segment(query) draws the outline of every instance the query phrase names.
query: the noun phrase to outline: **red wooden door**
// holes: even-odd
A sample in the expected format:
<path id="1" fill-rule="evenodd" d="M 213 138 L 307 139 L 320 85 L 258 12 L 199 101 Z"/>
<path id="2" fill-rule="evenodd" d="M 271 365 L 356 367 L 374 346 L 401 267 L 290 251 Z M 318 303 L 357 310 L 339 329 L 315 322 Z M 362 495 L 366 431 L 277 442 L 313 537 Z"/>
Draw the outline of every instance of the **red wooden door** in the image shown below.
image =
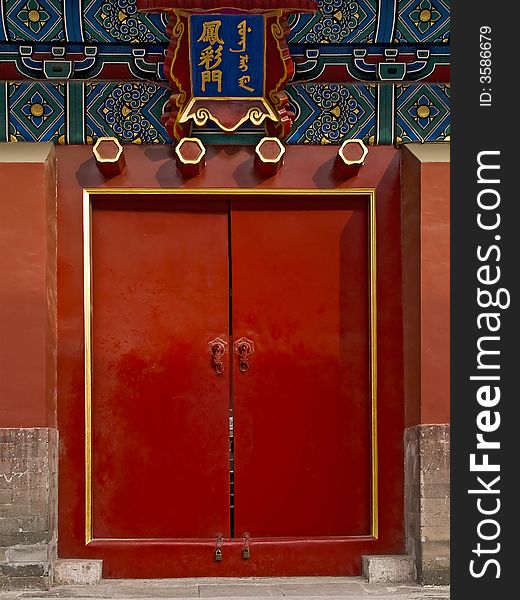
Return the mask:
<path id="1" fill-rule="evenodd" d="M 234 339 L 246 338 L 254 343 L 254 354 L 250 355 L 247 373 L 234 368 L 233 382 L 235 406 L 235 534 L 249 533 L 252 538 L 270 537 L 371 536 L 371 443 L 369 245 L 369 198 L 357 196 L 274 197 L 233 200 L 231 225 L 232 237 L 233 324 Z M 316 545 L 308 551 L 321 553 Z"/>
<path id="2" fill-rule="evenodd" d="M 91 233 L 92 339 L 91 453 L 92 457 L 91 518 L 93 539 L 131 539 L 212 538 L 218 534 L 229 535 L 229 447 L 228 438 L 229 378 L 217 376 L 211 365 L 207 343 L 218 336 L 228 339 L 228 290 L 227 205 L 224 201 L 192 202 L 173 197 L 156 198 L 120 196 L 95 198 L 92 204 Z"/>
<path id="3" fill-rule="evenodd" d="M 266 193 L 251 191 L 207 197 L 187 191 L 126 195 L 93 193 L 91 211 L 87 213 L 90 260 L 85 261 L 87 300 L 87 384 L 86 405 L 64 396 L 60 401 L 60 557 L 103 558 L 105 577 L 324 575 L 359 574 L 361 554 L 400 551 L 401 545 L 401 462 L 401 397 L 389 404 L 389 387 L 399 372 L 390 359 L 383 362 L 382 407 L 385 478 L 379 477 L 384 505 L 378 540 L 375 449 L 374 376 L 375 202 L 370 193 Z M 390 252 L 399 230 L 382 207 L 383 305 L 379 321 L 382 331 L 396 337 L 398 309 L 384 297 L 396 270 L 389 269 L 400 255 Z M 221 375 L 216 374 L 207 344 L 218 337 L 229 344 Z M 214 561 L 216 535 L 224 535 L 223 562 Z M 251 535 L 251 557 L 243 560 L 243 533 Z M 234 439 L 230 464 L 229 410 L 233 409 Z M 251 342 L 255 353 L 241 357 L 233 351 Z M 78 435 L 86 413 L 86 437 Z"/>

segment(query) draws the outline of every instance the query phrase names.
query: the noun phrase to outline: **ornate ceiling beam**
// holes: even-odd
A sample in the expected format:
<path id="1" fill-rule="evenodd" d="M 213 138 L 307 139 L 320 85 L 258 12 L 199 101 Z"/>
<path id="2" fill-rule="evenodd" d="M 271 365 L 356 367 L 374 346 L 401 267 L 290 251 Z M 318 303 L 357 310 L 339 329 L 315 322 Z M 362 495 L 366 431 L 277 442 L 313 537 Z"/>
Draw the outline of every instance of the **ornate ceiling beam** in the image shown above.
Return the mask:
<path id="1" fill-rule="evenodd" d="M 162 118 L 168 132 L 176 140 L 192 136 L 195 128 L 210 125 L 226 133 L 234 133 L 244 125 L 254 126 L 265 135 L 285 139 L 288 135 L 295 115 L 288 110 L 289 101 L 284 89 L 294 74 L 294 66 L 286 40 L 288 34 L 287 15 L 293 12 L 314 12 L 318 9 L 314 0 L 140 0 L 137 8 L 146 11 L 166 11 L 171 14 L 167 32 L 170 42 L 165 61 L 165 74 L 173 91 Z"/>

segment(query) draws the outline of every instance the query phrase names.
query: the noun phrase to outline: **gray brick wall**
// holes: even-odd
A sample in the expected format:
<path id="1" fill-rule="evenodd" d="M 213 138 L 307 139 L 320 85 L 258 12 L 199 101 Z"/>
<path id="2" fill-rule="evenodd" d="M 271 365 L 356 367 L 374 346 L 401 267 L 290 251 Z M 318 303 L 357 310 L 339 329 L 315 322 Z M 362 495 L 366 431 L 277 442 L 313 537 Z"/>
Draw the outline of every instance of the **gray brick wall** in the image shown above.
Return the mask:
<path id="1" fill-rule="evenodd" d="M 405 528 L 407 553 L 415 558 L 420 582 L 427 585 L 443 585 L 449 583 L 450 575 L 450 425 L 420 425 L 406 430 L 405 435 Z"/>
<path id="2" fill-rule="evenodd" d="M 0 429 L 0 589 L 48 589 L 52 580 L 52 564 L 56 555 L 57 517 L 57 432 L 46 428 L 24 429 Z M 407 553 L 415 558 L 420 583 L 425 584 L 449 584 L 450 528 L 450 425 L 422 425 L 405 430 L 405 525 Z"/>
<path id="3" fill-rule="evenodd" d="M 48 589 L 51 579 L 51 565 L 56 552 L 57 492 L 57 435 L 54 429 L 41 428 L 27 429 L 0 429 L 0 589 Z"/>

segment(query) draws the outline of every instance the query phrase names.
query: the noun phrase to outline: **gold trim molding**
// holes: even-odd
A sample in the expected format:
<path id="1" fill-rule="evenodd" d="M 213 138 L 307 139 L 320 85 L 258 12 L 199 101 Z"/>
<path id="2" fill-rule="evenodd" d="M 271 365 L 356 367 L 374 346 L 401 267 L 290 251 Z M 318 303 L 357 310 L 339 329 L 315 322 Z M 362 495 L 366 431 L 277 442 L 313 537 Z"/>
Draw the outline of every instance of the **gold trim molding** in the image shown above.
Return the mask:
<path id="1" fill-rule="evenodd" d="M 369 384 L 371 411 L 371 520 L 370 535 L 373 540 L 379 537 L 378 452 L 377 389 L 377 243 L 376 218 L 376 192 L 373 188 L 325 189 L 292 189 L 214 188 L 199 189 L 179 188 L 95 188 L 83 190 L 83 220 L 84 302 L 84 353 L 85 417 L 85 541 L 86 545 L 96 540 L 93 536 L 92 505 L 92 309 L 92 240 L 91 233 L 92 211 L 92 197 L 97 196 L 138 195 L 205 196 L 210 195 L 231 196 L 247 196 L 251 195 L 270 196 L 366 196 L 369 202 L 369 298 L 370 380 Z M 365 539 L 367 536 L 339 536 L 343 539 Z M 120 540 L 131 542 L 137 540 L 128 538 Z M 102 541 L 116 541 L 113 537 Z"/>

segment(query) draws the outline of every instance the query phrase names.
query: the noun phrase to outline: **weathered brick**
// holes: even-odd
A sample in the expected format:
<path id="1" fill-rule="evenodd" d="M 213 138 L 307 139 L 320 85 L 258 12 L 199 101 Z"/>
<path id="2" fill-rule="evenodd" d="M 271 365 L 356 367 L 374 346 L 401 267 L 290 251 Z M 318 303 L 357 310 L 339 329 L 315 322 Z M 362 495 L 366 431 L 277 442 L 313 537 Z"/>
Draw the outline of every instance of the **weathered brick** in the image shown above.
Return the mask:
<path id="1" fill-rule="evenodd" d="M 17 518 L 19 515 L 19 509 L 16 505 L 12 504 L 0 504 L 0 519 L 5 518 Z"/>
<path id="2" fill-rule="evenodd" d="M 45 428 L 6 428 L 1 430 L 0 431 L 0 443 L 14 443 L 18 444 L 23 443 L 29 443 L 34 444 L 41 440 L 49 440 L 49 429 Z"/>
<path id="3" fill-rule="evenodd" d="M 406 481 L 414 480 L 414 472 L 418 472 L 419 464 L 419 446 L 418 441 L 419 437 L 417 428 L 410 428 L 405 431 L 404 440 L 405 462 L 405 469 Z"/>
<path id="4" fill-rule="evenodd" d="M 421 468 L 421 485 L 441 484 L 445 483 L 449 483 L 450 477 L 449 468 L 447 464 L 438 464 L 434 465 L 430 464 Z"/>
<path id="5" fill-rule="evenodd" d="M 444 584 L 449 582 L 450 499 L 450 430 L 448 425 L 420 425 L 407 430 L 404 437 L 405 451 L 405 518 L 406 548 L 408 553 L 415 558 L 420 582 L 427 584 Z"/>
<path id="6" fill-rule="evenodd" d="M 445 527 L 448 531 L 450 523 L 450 502 L 445 498 L 422 498 L 421 502 L 422 510 L 422 527 Z"/>
<path id="7" fill-rule="evenodd" d="M 0 590 L 48 590 L 50 586 L 50 579 L 48 576 L 34 577 L 8 577 L 0 576 Z"/>
<path id="8" fill-rule="evenodd" d="M 408 512 L 420 512 L 420 500 L 421 496 L 419 483 L 415 485 L 410 485 L 405 487 L 405 510 Z"/>
<path id="9" fill-rule="evenodd" d="M 5 534 L 0 533 L 0 543 L 4 546 L 13 546 L 23 544 L 32 545 L 42 543 L 48 543 L 51 541 L 52 535 L 49 531 L 35 532 L 21 532 L 19 531 L 15 533 Z"/>
<path id="10" fill-rule="evenodd" d="M 449 453 L 446 452 L 442 445 L 436 445 L 421 446 L 421 479 L 424 484 L 450 483 L 450 460 Z"/>
<path id="11" fill-rule="evenodd" d="M 420 580 L 423 585 L 445 585 L 449 584 L 450 578 L 450 545 L 448 540 L 444 542 L 430 542 L 423 544 L 423 556 L 420 576 Z"/>
<path id="12" fill-rule="evenodd" d="M 14 442 L 5 443 L 0 447 L 1 456 L 23 459 L 46 458 L 48 454 L 48 442 L 41 440 L 37 442 L 27 442 L 23 441 L 18 443 Z"/>
<path id="13" fill-rule="evenodd" d="M 443 541 L 429 541 L 423 543 L 423 557 L 427 559 L 433 559 L 445 565 L 449 563 L 450 553 L 450 543 L 448 539 Z"/>
<path id="14" fill-rule="evenodd" d="M 13 488 L 13 502 L 18 504 L 30 501 L 35 502 L 43 502 L 48 503 L 49 493 L 49 482 L 46 480 L 40 480 L 36 481 L 26 480 L 28 481 L 22 482 Z"/>
<path id="15" fill-rule="evenodd" d="M 47 532 L 49 529 L 49 517 L 38 517 L 26 516 L 24 517 L 0 517 L 0 536 L 4 535 L 40 532 Z"/>
<path id="16" fill-rule="evenodd" d="M 46 518 L 49 514 L 49 507 L 48 492 L 44 492 L 48 499 L 44 500 L 40 498 L 40 494 L 36 494 L 36 498 L 29 490 L 22 494 L 19 490 L 13 495 L 13 503 L 5 506 L 12 506 L 13 510 L 10 512 L 6 510 L 4 515 L 1 514 L 2 505 L 0 505 L 0 516 L 16 516 L 19 518 Z"/>
<path id="17" fill-rule="evenodd" d="M 12 514 L 7 516 L 0 516 L 0 535 L 21 534 L 25 533 L 42 532 L 49 530 L 49 520 L 48 516 L 40 517 L 34 517 L 29 513 L 19 517 L 19 512 L 26 512 L 27 509 L 23 507 L 14 505 L 9 505 L 5 507 L 10 510 Z"/>
<path id="18" fill-rule="evenodd" d="M 0 476 L 8 480 L 15 481 L 25 476 L 31 477 L 40 476 L 44 476 L 48 471 L 48 457 L 33 458 L 17 457 L 9 458 L 0 458 Z"/>
<path id="19" fill-rule="evenodd" d="M 449 500 L 451 493 L 451 487 L 449 481 L 444 483 L 424 484 L 421 488 L 421 496 L 424 498 L 444 498 Z"/>
<path id="20" fill-rule="evenodd" d="M 448 541 L 450 538 L 450 529 L 449 525 L 444 524 L 442 525 L 433 526 L 429 525 L 422 525 L 420 533 L 421 539 L 423 542 L 428 541 L 435 542 L 439 542 Z"/>
<path id="21" fill-rule="evenodd" d="M 49 516 L 43 517 L 29 517 L 20 519 L 23 532 L 44 531 L 49 531 Z"/>
<path id="22" fill-rule="evenodd" d="M 21 531 L 19 522 L 18 518 L 4 517 L 0 517 L 0 536 L 17 533 Z"/>
<path id="23" fill-rule="evenodd" d="M 57 461 L 56 434 L 47 429 L 0 429 L 0 545 L 2 549 L 0 553 L 0 589 L 48 589 L 50 578 L 49 574 L 50 554 L 55 555 L 56 496 L 57 492 Z"/>
<path id="24" fill-rule="evenodd" d="M 49 516 L 49 504 L 48 497 L 46 501 L 41 499 L 35 498 L 31 495 L 28 500 L 28 514 L 34 517 L 40 517 L 44 518 Z M 49 493 L 47 490 L 47 497 Z"/>
<path id="25" fill-rule="evenodd" d="M 12 488 L 7 488 L 5 489 L 0 489 L 0 505 L 9 504 L 13 503 L 13 492 Z"/>
<path id="26" fill-rule="evenodd" d="M 0 564 L 0 576 L 13 577 L 33 577 L 48 576 L 49 572 L 49 567 L 48 563 L 20 563 L 12 564 L 8 563 L 6 564 Z"/>
<path id="27" fill-rule="evenodd" d="M 41 544 L 43 545 L 23 545 L 11 547 L 7 552 L 8 562 L 13 563 L 43 563 L 48 561 L 48 545 Z"/>

